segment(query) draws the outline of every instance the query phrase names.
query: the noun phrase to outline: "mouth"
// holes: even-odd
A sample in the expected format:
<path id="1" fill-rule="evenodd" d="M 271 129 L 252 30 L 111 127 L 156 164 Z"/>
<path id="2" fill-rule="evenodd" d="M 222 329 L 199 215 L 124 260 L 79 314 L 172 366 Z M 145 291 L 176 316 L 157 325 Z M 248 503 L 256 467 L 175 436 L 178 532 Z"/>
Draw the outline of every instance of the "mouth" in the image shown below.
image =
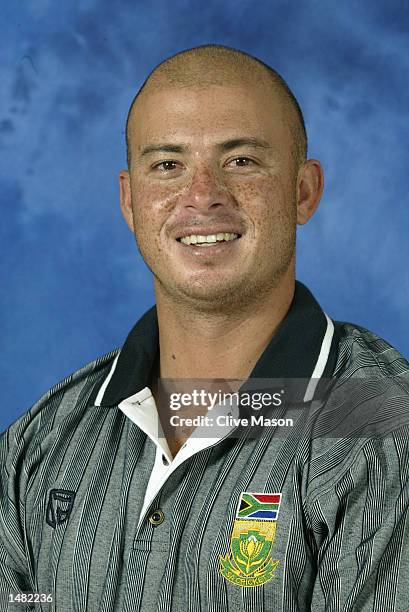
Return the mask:
<path id="1" fill-rule="evenodd" d="M 196 247 L 212 247 L 226 243 L 230 243 L 237 240 L 241 239 L 241 234 L 229 232 L 219 232 L 212 234 L 192 234 L 180 237 L 176 239 L 179 243 L 188 246 L 193 245 Z"/>

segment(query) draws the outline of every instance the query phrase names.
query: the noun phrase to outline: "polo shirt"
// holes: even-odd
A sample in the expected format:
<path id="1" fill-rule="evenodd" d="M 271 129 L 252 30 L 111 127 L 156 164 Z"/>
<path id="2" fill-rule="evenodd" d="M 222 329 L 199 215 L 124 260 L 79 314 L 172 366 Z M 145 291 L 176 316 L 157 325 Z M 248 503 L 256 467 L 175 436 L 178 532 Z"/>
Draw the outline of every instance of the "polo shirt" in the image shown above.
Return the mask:
<path id="1" fill-rule="evenodd" d="M 160 424 L 151 388 L 158 361 L 158 331 L 156 309 L 152 308 L 134 326 L 123 347 L 97 359 L 54 387 L 0 436 L 0 611 L 15 609 L 9 600 L 18 593 L 51 595 L 52 602 L 26 603 L 26 610 L 89 611 L 175 611 L 378 610 L 408 610 L 409 548 L 408 544 L 409 466 L 409 363 L 386 342 L 362 327 L 330 320 L 305 286 L 297 282 L 293 302 L 286 316 L 254 368 L 246 384 L 262 381 L 297 381 L 291 402 L 280 407 L 274 414 L 293 417 L 293 427 L 259 427 L 255 436 L 247 428 L 225 427 L 214 436 L 197 428 L 173 460 L 165 439 L 160 436 Z M 244 414 L 239 404 L 235 414 Z"/>

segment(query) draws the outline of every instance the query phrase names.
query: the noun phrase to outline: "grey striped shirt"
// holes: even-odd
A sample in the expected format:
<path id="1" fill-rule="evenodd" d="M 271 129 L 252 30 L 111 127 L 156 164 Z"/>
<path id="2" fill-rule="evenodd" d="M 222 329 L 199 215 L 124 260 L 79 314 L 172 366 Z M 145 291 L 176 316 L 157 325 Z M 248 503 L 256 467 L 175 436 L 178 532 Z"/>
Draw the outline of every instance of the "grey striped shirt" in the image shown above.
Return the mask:
<path id="1" fill-rule="evenodd" d="M 266 427 L 258 436 L 232 435 L 186 448 L 185 456 L 167 470 L 158 466 L 163 454 L 153 433 L 146 432 L 143 411 L 126 413 L 135 397 L 151 401 L 149 391 L 158 353 L 157 312 L 152 308 L 136 325 L 121 348 L 89 364 L 51 389 L 34 407 L 10 426 L 0 439 L 0 610 L 115 611 L 266 611 L 409 610 L 409 597 L 408 468 L 409 363 L 389 345 L 371 332 L 350 324 L 330 322 L 305 286 L 298 283 L 291 310 L 250 375 L 252 379 L 294 379 L 306 381 L 293 429 L 284 435 Z M 368 397 L 377 404 L 374 435 L 351 430 L 341 437 L 332 433 L 324 414 L 334 421 L 342 411 L 332 409 L 327 390 L 311 384 L 313 377 L 336 380 L 339 389 L 353 383 L 357 392 L 344 394 L 343 413 L 353 410 L 353 424 Z M 21 592 L 34 601 L 36 594 L 50 594 L 53 602 L 11 604 L 11 599 Z M 152 474 L 161 469 L 164 475 L 152 482 Z"/>

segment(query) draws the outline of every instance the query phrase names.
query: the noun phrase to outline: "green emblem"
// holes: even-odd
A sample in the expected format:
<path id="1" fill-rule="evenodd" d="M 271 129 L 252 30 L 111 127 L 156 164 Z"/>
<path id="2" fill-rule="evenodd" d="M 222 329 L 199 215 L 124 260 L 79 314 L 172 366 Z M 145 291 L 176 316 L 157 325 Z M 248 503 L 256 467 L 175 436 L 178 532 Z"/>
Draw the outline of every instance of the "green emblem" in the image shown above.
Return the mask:
<path id="1" fill-rule="evenodd" d="M 281 493 L 263 493 L 241 492 L 230 542 L 230 552 L 224 556 L 220 555 L 220 573 L 233 584 L 244 587 L 252 587 L 259 586 L 273 579 L 280 560 L 272 560 L 271 553 L 276 531 L 277 520 L 281 503 Z"/>
<path id="2" fill-rule="evenodd" d="M 234 526 L 230 543 L 231 554 L 220 556 L 221 574 L 232 583 L 244 587 L 252 587 L 259 586 L 269 581 L 273 578 L 280 561 L 271 559 L 271 552 L 275 536 L 276 526 L 276 521 L 248 520 L 239 520 L 235 519 Z"/>

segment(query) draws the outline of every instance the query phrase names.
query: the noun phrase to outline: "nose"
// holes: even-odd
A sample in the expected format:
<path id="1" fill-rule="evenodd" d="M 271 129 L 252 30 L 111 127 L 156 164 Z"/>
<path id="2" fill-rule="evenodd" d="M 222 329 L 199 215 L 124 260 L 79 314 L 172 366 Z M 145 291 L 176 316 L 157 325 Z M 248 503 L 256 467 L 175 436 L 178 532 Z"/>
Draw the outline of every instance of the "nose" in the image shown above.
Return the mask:
<path id="1" fill-rule="evenodd" d="M 182 206 L 192 211 L 201 212 L 212 211 L 218 208 L 231 205 L 232 201 L 232 196 L 221 178 L 215 170 L 207 165 L 195 169 L 183 195 L 180 202 Z"/>

